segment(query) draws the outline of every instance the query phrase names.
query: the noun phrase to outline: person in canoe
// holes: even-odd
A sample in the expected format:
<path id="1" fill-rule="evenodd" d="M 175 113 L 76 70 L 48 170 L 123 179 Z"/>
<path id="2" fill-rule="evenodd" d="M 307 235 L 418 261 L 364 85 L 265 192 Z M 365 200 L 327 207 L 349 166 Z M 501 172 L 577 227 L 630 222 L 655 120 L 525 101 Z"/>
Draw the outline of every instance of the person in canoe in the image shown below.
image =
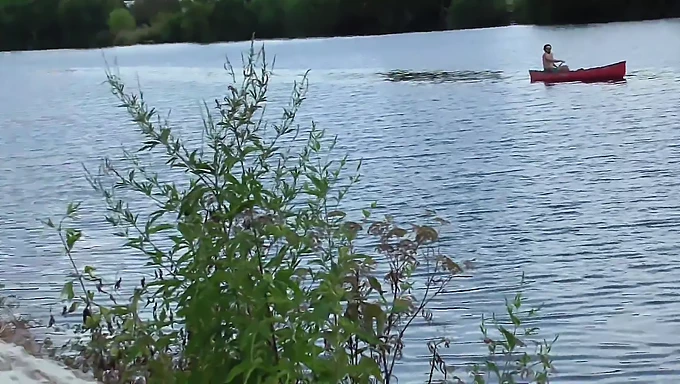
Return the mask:
<path id="1" fill-rule="evenodd" d="M 569 71 L 569 67 L 566 65 L 562 65 L 566 61 L 553 58 L 552 47 L 550 44 L 545 44 L 543 48 L 544 52 L 542 56 L 543 67 L 546 72 L 564 72 Z M 556 65 L 557 62 L 561 65 Z"/>

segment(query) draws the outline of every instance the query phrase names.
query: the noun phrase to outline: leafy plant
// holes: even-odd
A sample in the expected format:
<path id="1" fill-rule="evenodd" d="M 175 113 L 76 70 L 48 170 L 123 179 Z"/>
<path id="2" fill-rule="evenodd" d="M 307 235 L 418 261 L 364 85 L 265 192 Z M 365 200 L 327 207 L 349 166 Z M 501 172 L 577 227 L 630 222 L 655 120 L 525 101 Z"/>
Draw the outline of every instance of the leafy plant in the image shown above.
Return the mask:
<path id="1" fill-rule="evenodd" d="M 494 314 L 492 323 L 500 338 L 496 339 L 491 338 L 484 318 L 480 327 L 491 358 L 486 361 L 486 381 L 481 379 L 482 372 L 478 366 L 473 369 L 477 383 L 487 383 L 489 375 L 495 376 L 499 383 L 514 384 L 517 377 L 534 381 L 540 384 L 549 383 L 549 375 L 553 369 L 553 364 L 550 354 L 553 344 L 557 341 L 558 335 L 550 343 L 544 340 L 540 342 L 533 340 L 531 341 L 536 349 L 535 355 L 531 355 L 525 351 L 529 346 L 527 341 L 522 339 L 538 335 L 539 327 L 522 326 L 536 316 L 538 309 L 534 308 L 527 310 L 523 308 L 524 297 L 520 292 L 515 295 L 514 300 L 510 301 L 506 300 L 506 307 L 509 323 L 501 323 Z M 521 282 L 524 284 L 524 275 Z"/>
<path id="2" fill-rule="evenodd" d="M 550 353 L 554 344 L 558 340 L 557 336 L 550 342 L 543 340 L 536 340 L 540 327 L 532 326 L 540 308 L 525 309 L 525 299 L 521 291 L 515 295 L 513 300 L 505 300 L 507 319 L 501 321 L 493 313 L 490 330 L 487 321 L 482 315 L 482 322 L 480 328 L 488 353 L 483 364 L 475 363 L 468 367 L 469 374 L 472 378 L 472 383 L 477 384 L 497 383 L 502 384 L 532 383 L 543 384 L 549 383 L 550 376 L 554 369 L 553 362 Z M 451 376 L 450 382 L 458 384 L 466 383 L 465 378 L 453 374 L 456 368 L 447 365 L 440 353 L 442 347 L 448 348 L 451 341 L 445 337 L 428 342 L 428 347 L 431 352 L 429 382 L 433 382 L 435 373 L 440 374 L 446 380 Z M 524 275 L 522 275 L 521 286 L 525 284 Z"/>
<path id="3" fill-rule="evenodd" d="M 360 161 L 351 175 L 344 176 L 349 163 L 347 156 L 333 159 L 334 139 L 329 140 L 315 124 L 303 131 L 294 121 L 307 92 L 307 75 L 294 85 L 291 100 L 276 124 L 264 119 L 270 73 L 263 49 L 255 50 L 252 43 L 239 77 L 228 62 L 225 67 L 232 78 L 225 98 L 216 101 L 212 110 L 205 104 L 202 145 L 193 148 L 174 134 L 168 122 L 147 105 L 143 96 L 127 93 L 119 76 L 107 71 L 108 84 L 139 129 L 143 144 L 134 152 L 126 150 L 122 167 L 106 158 L 96 175 L 87 171 L 88 179 L 107 204 L 106 220 L 124 242 L 123 250 L 143 256 L 154 277 L 144 278 L 127 296 L 121 293 L 127 288 L 122 278 L 106 283 L 93 265 L 80 268 L 75 261 L 76 245 L 84 233 L 75 225 L 80 204 L 70 204 L 61 220 L 44 222 L 58 233 L 74 274 L 61 293 L 70 304 L 62 312 L 73 313 L 83 306 L 82 338 L 70 344 L 79 356 L 67 362 L 92 371 L 104 383 L 125 383 L 137 380 L 154 383 L 344 383 L 395 382 L 394 367 L 403 354 L 405 332 L 415 321 L 432 319 L 426 305 L 446 288 L 463 269 L 450 257 L 439 252 L 437 227 L 446 220 L 435 217 L 420 225 L 406 225 L 389 216 L 372 220 L 375 203 L 355 219 L 342 209 L 345 196 L 359 180 Z M 144 163 L 161 157 L 167 166 L 165 173 L 156 173 L 157 165 Z M 422 270 L 427 277 L 418 290 L 414 273 Z M 149 209 L 130 209 L 145 203 Z"/>

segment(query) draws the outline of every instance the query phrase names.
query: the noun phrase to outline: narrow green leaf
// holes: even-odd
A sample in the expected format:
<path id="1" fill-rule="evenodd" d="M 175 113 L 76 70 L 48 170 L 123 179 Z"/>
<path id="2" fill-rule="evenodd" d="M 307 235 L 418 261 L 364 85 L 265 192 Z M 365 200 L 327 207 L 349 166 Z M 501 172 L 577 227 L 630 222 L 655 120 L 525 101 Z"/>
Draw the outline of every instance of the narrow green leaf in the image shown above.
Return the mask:
<path id="1" fill-rule="evenodd" d="M 410 307 L 411 303 L 409 300 L 402 298 L 396 298 L 393 303 L 393 307 L 392 312 L 395 313 L 401 313 L 408 312 Z"/>
<path id="2" fill-rule="evenodd" d="M 79 208 L 81 204 L 80 202 L 76 203 L 71 202 L 71 203 L 68 204 L 66 212 L 66 215 L 70 217 L 71 216 L 78 211 Z"/>
<path id="3" fill-rule="evenodd" d="M 75 301 L 73 302 L 72 302 L 68 310 L 68 313 L 72 313 L 76 311 L 80 303 L 81 302 Z"/>
<path id="4" fill-rule="evenodd" d="M 173 225 L 166 223 L 164 224 L 160 224 L 156 226 L 150 227 L 147 234 L 150 235 L 163 231 L 175 228 Z"/>
<path id="5" fill-rule="evenodd" d="M 82 234 L 82 232 L 78 230 L 70 228 L 66 230 L 66 244 L 67 248 L 69 251 L 73 249 L 73 247 L 77 241 L 81 238 Z"/>
<path id="6" fill-rule="evenodd" d="M 70 301 L 71 300 L 75 297 L 74 289 L 72 281 L 68 281 L 70 282 L 65 283 L 62 289 L 61 293 L 61 297 L 66 299 Z"/>
<path id="7" fill-rule="evenodd" d="M 369 284 L 372 289 L 377 292 L 382 296 L 384 292 L 380 283 L 377 279 L 377 278 L 373 276 L 369 276 L 368 279 Z"/>

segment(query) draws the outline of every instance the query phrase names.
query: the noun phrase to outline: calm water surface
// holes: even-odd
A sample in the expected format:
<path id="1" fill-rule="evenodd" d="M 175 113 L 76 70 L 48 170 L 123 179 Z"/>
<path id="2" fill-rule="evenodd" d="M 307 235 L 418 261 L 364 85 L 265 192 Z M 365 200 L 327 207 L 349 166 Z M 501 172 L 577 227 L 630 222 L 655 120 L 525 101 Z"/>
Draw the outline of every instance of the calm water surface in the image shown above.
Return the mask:
<path id="1" fill-rule="evenodd" d="M 377 200 L 400 217 L 414 217 L 426 208 L 435 209 L 453 223 L 442 232 L 450 254 L 461 260 L 473 259 L 477 270 L 457 282 L 460 292 L 443 295 L 434 304 L 436 325 L 419 327 L 413 334 L 401 372 L 401 382 L 420 380 L 426 370 L 424 339 L 438 335 L 452 336 L 456 342 L 446 354 L 454 362 L 470 361 L 481 352 L 477 325 L 481 314 L 502 310 L 503 297 L 515 293 L 523 270 L 529 283 L 526 293 L 533 303 L 545 302 L 541 327 L 561 336 L 555 351 L 559 383 L 669 383 L 680 374 L 680 315 L 677 255 L 680 248 L 680 167 L 678 117 L 680 102 L 680 51 L 671 47 L 680 37 L 680 21 L 653 22 L 561 28 L 515 27 L 483 30 L 370 37 L 267 42 L 268 56 L 278 56 L 271 98 L 286 101 L 292 81 L 311 68 L 311 89 L 301 122 L 312 118 L 339 137 L 341 147 L 355 159 L 364 158 L 363 181 L 354 196 L 366 202 Z M 103 51 L 50 51 L 0 54 L 0 281 L 23 300 L 23 312 L 46 320 L 51 304 L 59 312 L 58 294 L 69 266 L 37 219 L 60 214 L 69 200 L 82 198 L 88 207 L 99 204 L 83 177 L 81 162 L 95 168 L 101 155 L 120 156 L 120 145 L 134 145 L 139 138 L 104 85 Z M 236 61 L 247 43 L 200 46 L 183 44 L 106 49 L 107 59 L 116 60 L 131 87 L 137 74 L 151 103 L 169 109 L 187 137 L 199 137 L 199 101 L 222 95 L 225 77 L 221 68 L 225 55 Z M 628 82 L 617 84 L 529 84 L 527 69 L 540 66 L 541 47 L 551 42 L 557 56 L 576 68 L 628 60 Z M 79 261 L 96 264 L 104 273 L 141 276 L 141 259 L 135 254 L 121 254 L 99 215 L 85 214 L 88 235 Z M 426 73 L 450 71 L 435 80 Z M 405 75 L 385 76 L 395 70 L 409 71 Z"/>

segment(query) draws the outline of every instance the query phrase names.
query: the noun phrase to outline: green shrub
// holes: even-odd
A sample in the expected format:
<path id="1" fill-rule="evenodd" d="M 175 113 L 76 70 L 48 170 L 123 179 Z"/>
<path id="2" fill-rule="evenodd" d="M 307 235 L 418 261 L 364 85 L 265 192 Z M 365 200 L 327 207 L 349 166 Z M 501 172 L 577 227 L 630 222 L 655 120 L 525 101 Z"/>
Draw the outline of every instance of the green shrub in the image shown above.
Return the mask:
<path id="1" fill-rule="evenodd" d="M 161 32 L 160 28 L 156 27 L 143 26 L 132 30 L 121 31 L 121 32 L 117 34 L 113 41 L 113 45 L 120 46 L 133 45 L 141 43 L 152 43 L 161 38 Z"/>
<path id="2" fill-rule="evenodd" d="M 141 97 L 127 93 L 119 77 L 107 72 L 109 86 L 140 130 L 143 140 L 136 152 L 125 151 L 125 164 L 117 164 L 106 158 L 97 174 L 88 173 L 88 179 L 107 204 L 106 219 L 125 242 L 124 250 L 144 257 L 155 278 L 143 279 L 128 298 L 117 292 L 129 282 L 104 282 L 92 265 L 79 269 L 72 257 L 83 234 L 75 225 L 79 204 L 70 204 L 63 219 L 44 223 L 55 229 L 74 268 L 74 279 L 66 283 L 62 292 L 69 305 L 64 312 L 73 313 L 84 306 L 82 336 L 71 345 L 79 354 L 79 369 L 91 369 L 104 383 L 124 383 L 141 376 L 149 383 L 343 383 L 396 382 L 393 369 L 403 353 L 406 331 L 417 319 L 432 320 L 426 305 L 446 288 L 463 269 L 450 257 L 439 252 L 437 223 L 446 222 L 434 216 L 419 225 L 403 225 L 390 216 L 373 220 L 375 204 L 361 211 L 359 219 L 342 210 L 344 198 L 359 179 L 359 166 L 347 177 L 348 157 L 330 160 L 335 142 L 314 125 L 303 131 L 294 122 L 306 94 L 306 76 L 294 86 L 291 101 L 278 122 L 268 123 L 263 118 L 270 76 L 263 50 L 255 51 L 252 45 L 239 78 L 228 65 L 232 83 L 225 98 L 215 101 L 214 112 L 206 105 L 203 146 L 189 148 Z M 522 301 L 520 296 L 508 308 L 512 326 L 497 324 L 498 340 L 485 333 L 485 342 L 492 352 L 485 367 L 470 369 L 475 383 L 482 383 L 495 371 L 503 378 L 526 376 L 543 383 L 551 368 L 548 344 L 534 356 L 522 352 L 530 341 L 519 338 L 523 317 L 518 315 Z M 430 382 L 439 374 L 450 380 L 452 372 L 438 353 L 445 341 L 431 341 Z M 157 174 L 137 156 L 141 152 L 165 160 L 166 174 Z M 151 210 L 132 211 L 125 199 L 136 194 Z M 511 365 L 496 367 L 496 355 L 511 357 Z"/>
<path id="3" fill-rule="evenodd" d="M 183 17 L 181 13 L 173 13 L 161 12 L 152 19 L 151 28 L 156 32 L 157 36 L 158 42 L 175 42 L 184 41 L 182 38 L 182 23 Z"/>

